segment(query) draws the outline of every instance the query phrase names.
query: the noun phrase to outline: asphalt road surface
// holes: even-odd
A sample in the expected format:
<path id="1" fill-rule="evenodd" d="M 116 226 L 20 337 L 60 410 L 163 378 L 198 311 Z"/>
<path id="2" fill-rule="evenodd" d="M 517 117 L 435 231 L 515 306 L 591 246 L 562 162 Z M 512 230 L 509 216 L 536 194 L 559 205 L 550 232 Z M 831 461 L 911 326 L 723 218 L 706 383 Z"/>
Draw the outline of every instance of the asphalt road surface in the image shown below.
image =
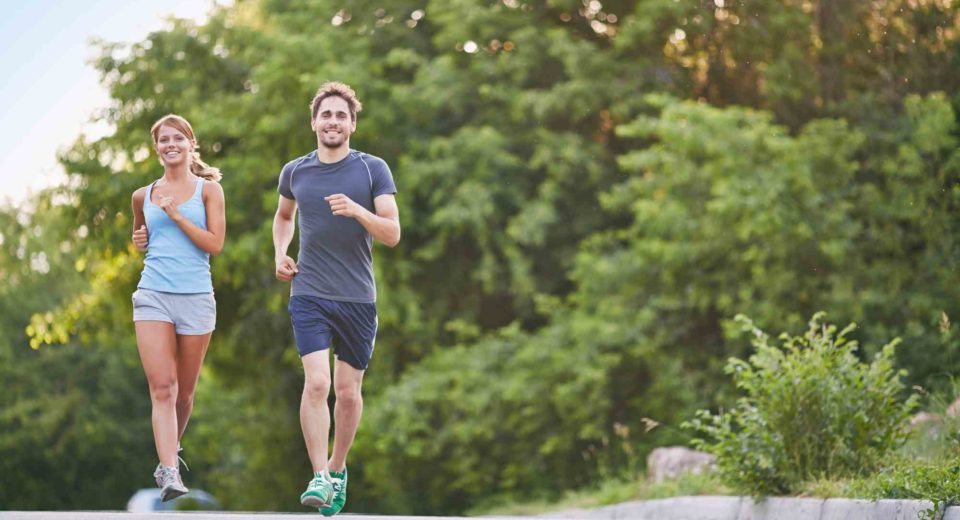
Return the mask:
<path id="1" fill-rule="evenodd" d="M 307 519 L 318 520 L 326 518 L 317 513 L 242 513 L 178 512 L 136 513 L 105 511 L 26 512 L 0 511 L 0 520 L 171 520 L 175 519 L 182 520 L 288 520 Z M 343 513 L 333 517 L 344 520 L 439 520 L 463 519 L 468 517 L 410 516 L 392 516 L 366 515 Z M 469 517 L 471 520 L 515 520 L 519 519 L 530 520 L 535 517 L 528 516 L 524 517 L 518 516 L 512 517 L 502 516 L 496 517 Z"/>
<path id="2" fill-rule="evenodd" d="M 134 513 L 122 512 L 98 511 L 76 512 L 9 512 L 0 512 L 0 520 L 171 520 L 175 519 L 182 520 L 286 520 L 307 519 L 318 520 L 326 518 L 317 513 L 233 513 L 185 512 Z M 465 517 L 435 517 L 363 515 L 344 513 L 335 516 L 334 518 L 348 520 L 446 520 Z M 533 517 L 468 517 L 474 520 L 485 519 L 489 520 L 496 519 L 504 520 L 511 519 L 524 519 L 529 520 Z"/>

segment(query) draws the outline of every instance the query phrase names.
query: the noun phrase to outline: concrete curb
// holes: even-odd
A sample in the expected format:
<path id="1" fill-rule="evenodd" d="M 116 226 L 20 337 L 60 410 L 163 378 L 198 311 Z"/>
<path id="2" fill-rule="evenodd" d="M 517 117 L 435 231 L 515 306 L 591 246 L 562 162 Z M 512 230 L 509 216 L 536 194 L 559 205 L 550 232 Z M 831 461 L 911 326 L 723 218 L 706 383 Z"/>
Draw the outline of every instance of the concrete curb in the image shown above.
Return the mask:
<path id="1" fill-rule="evenodd" d="M 874 501 L 850 499 L 786 498 L 775 497 L 755 500 L 749 497 L 702 496 L 698 497 L 679 497 L 664 499 L 630 502 L 589 510 L 574 510 L 545 515 L 544 517 L 591 520 L 839 520 L 917 520 L 924 511 L 933 507 L 932 502 L 917 500 L 884 500 Z M 940 520 L 960 520 L 960 507 L 949 507 Z"/>

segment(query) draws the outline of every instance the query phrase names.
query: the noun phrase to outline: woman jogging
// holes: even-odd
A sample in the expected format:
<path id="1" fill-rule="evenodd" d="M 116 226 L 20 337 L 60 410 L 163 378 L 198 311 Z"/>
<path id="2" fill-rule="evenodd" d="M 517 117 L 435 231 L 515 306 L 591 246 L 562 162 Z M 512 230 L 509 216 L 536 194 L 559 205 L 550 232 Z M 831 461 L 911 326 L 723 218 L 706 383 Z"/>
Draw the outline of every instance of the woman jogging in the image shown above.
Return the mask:
<path id="1" fill-rule="evenodd" d="M 163 176 L 149 185 L 135 191 L 132 198 L 134 230 L 132 239 L 137 248 L 146 253 L 141 279 L 133 296 L 133 312 L 138 350 L 148 382 L 152 408 L 152 426 L 159 463 L 154 474 L 164 502 L 189 492 L 180 478 L 178 458 L 179 443 L 191 414 L 199 373 L 216 322 L 216 308 L 209 264 L 210 255 L 217 255 L 223 247 L 225 234 L 225 207 L 223 190 L 219 184 L 220 172 L 201 161 L 192 127 L 186 119 L 172 114 L 161 118 L 151 128 L 154 147 L 164 170 Z"/>

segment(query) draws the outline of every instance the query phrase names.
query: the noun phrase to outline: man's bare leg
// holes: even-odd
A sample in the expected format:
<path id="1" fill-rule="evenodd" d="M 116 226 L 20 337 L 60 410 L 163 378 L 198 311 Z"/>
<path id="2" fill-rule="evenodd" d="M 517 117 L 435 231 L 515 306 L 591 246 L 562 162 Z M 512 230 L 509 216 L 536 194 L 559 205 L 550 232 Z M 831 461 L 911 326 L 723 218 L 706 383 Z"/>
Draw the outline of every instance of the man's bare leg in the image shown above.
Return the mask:
<path id="1" fill-rule="evenodd" d="M 334 446 L 332 456 L 329 462 L 329 470 L 338 472 L 342 472 L 346 464 L 346 459 L 353 442 L 362 414 L 363 405 L 361 389 L 364 371 L 356 369 L 345 362 L 337 359 L 335 363 L 334 382 L 336 401 L 334 412 L 335 418 L 335 427 Z"/>
<path id="2" fill-rule="evenodd" d="M 327 401 L 331 383 L 329 357 L 329 350 L 321 350 L 301 357 L 305 373 L 305 381 L 300 410 L 301 425 L 308 453 L 314 473 L 322 473 L 327 474 L 328 469 L 327 464 L 330 423 L 330 415 Z"/>

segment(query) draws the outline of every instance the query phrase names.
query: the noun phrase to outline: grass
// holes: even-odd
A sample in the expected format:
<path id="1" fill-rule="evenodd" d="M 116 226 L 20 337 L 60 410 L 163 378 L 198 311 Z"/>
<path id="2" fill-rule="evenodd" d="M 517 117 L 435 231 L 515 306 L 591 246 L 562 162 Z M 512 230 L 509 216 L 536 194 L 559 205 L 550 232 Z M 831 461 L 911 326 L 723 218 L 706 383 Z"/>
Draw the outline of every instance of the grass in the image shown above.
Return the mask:
<path id="1" fill-rule="evenodd" d="M 889 463 L 877 473 L 849 479 L 816 479 L 804 483 L 796 489 L 793 496 L 826 498 L 897 499 L 924 499 L 945 505 L 960 504 L 960 434 L 960 419 L 948 418 L 942 422 L 928 426 L 918 431 L 890 459 Z M 533 515 L 575 509 L 589 509 L 630 501 L 656 499 L 681 496 L 716 495 L 738 495 L 744 492 L 725 485 L 716 473 L 697 475 L 683 475 L 675 479 L 657 483 L 649 482 L 643 474 L 629 480 L 605 480 L 590 488 L 567 492 L 559 499 L 540 499 L 521 501 L 504 497 L 494 498 L 471 509 L 468 515 Z"/>
<path id="2" fill-rule="evenodd" d="M 643 474 L 632 480 L 608 480 L 601 482 L 595 487 L 568 492 L 558 500 L 548 500 L 544 499 L 521 502 L 513 502 L 506 499 L 495 499 L 469 510 L 468 515 L 510 516 L 515 515 L 533 515 L 573 509 L 587 509 L 636 500 L 648 500 L 678 496 L 709 495 L 730 495 L 733 491 L 723 484 L 714 473 L 697 475 L 687 474 L 674 479 L 658 483 L 649 482 Z"/>
<path id="3" fill-rule="evenodd" d="M 894 499 L 918 499 L 929 500 L 941 507 L 960 503 L 960 417 L 952 417 L 945 413 L 948 403 L 942 402 L 932 407 L 938 419 L 918 428 L 905 444 L 896 451 L 878 472 L 857 478 L 841 479 L 822 478 L 806 482 L 797 487 L 793 496 L 827 498 Z M 660 483 L 649 482 L 643 474 L 628 480 L 604 480 L 589 488 L 567 492 L 559 499 L 541 499 L 520 501 L 506 497 L 493 498 L 467 512 L 471 515 L 533 515 L 575 509 L 588 509 L 630 501 L 658 499 L 679 496 L 718 495 L 742 495 L 743 491 L 726 486 L 716 473 L 697 475 L 688 474 Z M 960 394 L 960 389 L 955 385 L 953 395 Z"/>

